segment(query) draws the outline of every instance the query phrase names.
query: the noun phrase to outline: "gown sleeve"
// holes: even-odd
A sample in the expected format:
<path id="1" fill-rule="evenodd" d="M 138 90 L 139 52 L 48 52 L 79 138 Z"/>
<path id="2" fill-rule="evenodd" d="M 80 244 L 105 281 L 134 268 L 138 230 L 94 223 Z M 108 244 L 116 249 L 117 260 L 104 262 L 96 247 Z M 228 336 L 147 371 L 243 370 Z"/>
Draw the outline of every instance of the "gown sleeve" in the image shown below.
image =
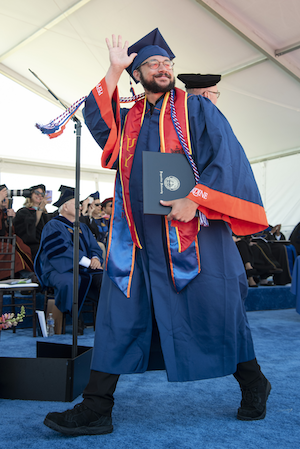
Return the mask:
<path id="1" fill-rule="evenodd" d="M 13 221 L 14 226 L 16 234 L 21 238 L 24 243 L 30 245 L 40 243 L 37 237 L 36 214 L 35 210 L 24 207 L 17 211 L 16 215 Z"/>
<path id="2" fill-rule="evenodd" d="M 250 164 L 242 147 L 238 141 L 225 117 L 210 101 L 201 96 L 192 95 L 188 99 L 189 120 L 191 143 L 193 154 L 200 176 L 199 182 L 187 196 L 199 205 L 198 209 L 209 219 L 226 221 L 236 235 L 246 235 L 258 232 L 268 227 L 268 223 L 260 195 Z"/>
<path id="3" fill-rule="evenodd" d="M 108 94 L 105 78 L 103 78 L 95 88 L 91 92 L 87 98 L 85 103 L 85 107 L 83 113 L 86 125 L 97 143 L 103 150 L 101 161 L 103 168 L 116 168 L 118 159 L 120 144 L 121 128 L 128 110 L 125 108 L 120 109 L 118 89 L 116 88 L 111 101 Z"/>

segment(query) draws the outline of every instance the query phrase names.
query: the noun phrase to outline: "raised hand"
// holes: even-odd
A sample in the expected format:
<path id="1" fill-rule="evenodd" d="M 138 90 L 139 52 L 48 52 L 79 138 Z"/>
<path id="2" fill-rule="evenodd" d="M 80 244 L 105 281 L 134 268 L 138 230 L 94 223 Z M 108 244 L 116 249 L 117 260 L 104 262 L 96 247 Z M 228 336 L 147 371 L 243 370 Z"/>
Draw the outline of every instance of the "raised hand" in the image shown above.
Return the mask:
<path id="1" fill-rule="evenodd" d="M 90 218 L 92 217 L 94 210 L 95 212 L 95 206 L 93 202 L 88 209 L 88 214 Z"/>
<path id="2" fill-rule="evenodd" d="M 129 66 L 137 54 L 138 53 L 132 53 L 129 57 L 127 53 L 128 47 L 128 41 L 125 41 L 124 48 L 122 45 L 122 37 L 119 35 L 117 40 L 115 35 L 112 35 L 112 45 L 107 37 L 106 40 L 107 46 L 109 50 L 110 62 L 111 63 L 105 78 L 109 97 L 111 98 L 123 71 L 125 69 Z"/>
<path id="3" fill-rule="evenodd" d="M 81 213 L 82 215 L 86 215 L 88 210 L 89 201 L 89 197 L 88 197 L 82 202 L 81 209 Z"/>
<path id="4" fill-rule="evenodd" d="M 122 44 L 122 36 L 118 35 L 118 40 L 114 34 L 112 36 L 112 45 L 107 37 L 106 39 L 106 43 L 109 50 L 109 54 L 111 66 L 122 71 L 128 67 L 132 62 L 137 54 L 138 53 L 132 53 L 129 57 L 127 53 L 128 51 L 128 41 L 125 41 L 124 47 Z"/>
<path id="5" fill-rule="evenodd" d="M 7 199 L 7 189 L 8 188 L 4 187 L 3 188 L 0 192 L 0 202 L 2 202 L 6 197 Z"/>
<path id="6" fill-rule="evenodd" d="M 51 201 L 50 197 L 49 195 L 45 195 L 45 197 L 43 197 L 39 205 L 39 210 L 42 211 L 46 211 L 46 205 L 50 203 Z"/>

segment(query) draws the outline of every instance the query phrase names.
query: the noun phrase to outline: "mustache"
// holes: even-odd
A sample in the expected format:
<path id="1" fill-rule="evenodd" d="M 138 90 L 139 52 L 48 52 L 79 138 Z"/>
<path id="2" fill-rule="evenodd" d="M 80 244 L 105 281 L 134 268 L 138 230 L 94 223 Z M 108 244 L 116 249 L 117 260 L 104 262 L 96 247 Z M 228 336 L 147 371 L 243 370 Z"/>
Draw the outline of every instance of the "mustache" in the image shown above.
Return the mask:
<path id="1" fill-rule="evenodd" d="M 160 73 L 156 75 L 153 76 L 156 78 L 158 78 L 163 77 L 163 76 L 168 78 L 171 79 L 171 75 L 167 72 L 163 73 Z"/>

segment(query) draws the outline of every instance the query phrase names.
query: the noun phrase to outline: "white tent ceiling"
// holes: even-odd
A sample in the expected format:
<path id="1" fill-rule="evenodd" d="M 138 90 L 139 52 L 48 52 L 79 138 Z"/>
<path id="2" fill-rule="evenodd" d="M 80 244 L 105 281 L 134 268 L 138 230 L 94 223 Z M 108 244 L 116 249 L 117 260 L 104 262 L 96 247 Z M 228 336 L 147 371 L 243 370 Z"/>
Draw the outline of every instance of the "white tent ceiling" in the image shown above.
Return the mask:
<path id="1" fill-rule="evenodd" d="M 0 72 L 46 98 L 50 98 L 46 90 L 27 69 L 32 70 L 68 105 L 87 93 L 105 75 L 108 65 L 108 55 L 104 39 L 113 33 L 120 34 L 131 44 L 156 27 L 160 29 L 176 56 L 175 65 L 176 74 L 184 72 L 219 73 L 224 76 L 220 85 L 221 95 L 218 106 L 229 120 L 236 134 L 243 145 L 250 160 L 298 152 L 300 145 L 299 115 L 300 111 L 300 0 L 292 0 L 121 0 L 25 0 L 0 0 Z M 129 95 L 128 75 L 124 75 L 120 84 L 120 95 Z M 178 80 L 177 86 L 183 87 Z"/>
<path id="2" fill-rule="evenodd" d="M 58 104 L 28 69 L 34 71 L 56 94 L 66 104 L 70 104 L 88 93 L 105 74 L 109 64 L 105 39 L 113 33 L 122 35 L 131 44 L 158 26 L 175 55 L 175 74 L 193 72 L 222 74 L 222 81 L 219 85 L 221 95 L 217 105 L 228 119 L 252 163 L 290 155 L 297 155 L 285 158 L 298 162 L 300 150 L 300 0 L 78 0 L 0 0 L 0 73 L 56 104 Z M 279 217 L 282 222 L 286 221 L 290 228 L 299 221 L 297 197 L 300 186 L 294 187 L 291 173 L 288 184 L 282 180 L 281 187 L 288 186 L 289 202 L 284 199 L 274 201 L 274 192 L 278 190 L 280 163 L 278 159 L 277 169 L 271 162 L 256 165 L 255 172 L 262 192 L 269 219 L 273 222 Z M 119 84 L 120 95 L 129 96 L 129 77 L 124 73 Z M 298 172 L 294 162 L 290 165 L 298 177 Z M 294 188 L 294 201 L 291 200 L 291 188 Z M 46 158 L 48 162 L 52 152 L 47 152 Z M 178 80 L 177 87 L 184 87 Z M 42 162 L 42 151 L 38 158 Z M 25 110 L 27 105 L 20 105 Z"/>

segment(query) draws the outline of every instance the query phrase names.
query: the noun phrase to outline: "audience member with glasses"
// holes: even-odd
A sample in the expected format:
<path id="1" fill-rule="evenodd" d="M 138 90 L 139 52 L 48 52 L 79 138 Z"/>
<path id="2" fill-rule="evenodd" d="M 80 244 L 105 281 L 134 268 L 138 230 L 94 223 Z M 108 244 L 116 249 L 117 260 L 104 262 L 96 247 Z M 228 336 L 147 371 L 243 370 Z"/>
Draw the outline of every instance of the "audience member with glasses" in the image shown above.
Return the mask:
<path id="1" fill-rule="evenodd" d="M 106 247 L 111 217 L 112 213 L 112 207 L 113 199 L 114 198 L 110 197 L 102 201 L 98 207 L 101 209 L 101 217 L 95 220 L 99 230 L 100 238 L 100 240 Z"/>
<path id="2" fill-rule="evenodd" d="M 79 219 L 81 223 L 85 223 L 89 228 L 93 234 L 104 254 L 105 254 L 105 247 L 107 232 L 106 228 L 102 223 L 102 213 L 100 199 L 100 195 L 98 191 L 94 193 L 89 195 L 82 203 L 82 207 L 80 219 Z"/>
<path id="3" fill-rule="evenodd" d="M 180 74 L 176 77 L 185 84 L 185 88 L 188 93 L 195 95 L 200 95 L 204 97 L 209 99 L 215 106 L 220 95 L 217 85 L 221 79 L 221 75 L 213 75 L 209 74 L 205 75 L 198 74 L 194 74 Z"/>
<path id="4" fill-rule="evenodd" d="M 30 247 L 33 259 L 34 259 L 39 247 L 41 235 L 43 228 L 49 219 L 46 206 L 50 201 L 46 193 L 45 185 L 41 184 L 30 187 L 28 190 L 31 191 L 26 199 L 23 207 L 17 211 L 16 215 L 13 221 L 16 235 L 20 237 L 24 243 Z"/>
<path id="5" fill-rule="evenodd" d="M 31 252 L 29 247 L 23 243 L 23 242 L 17 235 L 15 250 L 15 256 L 14 277 L 19 278 L 31 277 L 33 274 L 33 262 L 31 258 Z M 9 221 L 15 217 L 15 211 L 10 207 L 7 195 L 7 189 L 6 185 L 0 185 L 0 237 L 6 237 L 15 233 L 12 225 L 12 228 Z M 2 254 L 0 257 L 1 258 L 3 271 L 0 272 L 0 279 L 8 279 L 10 276 L 10 258 L 8 254 Z M 8 242 L 9 252 L 12 252 L 12 245 Z M 7 265 L 3 263 L 5 261 L 7 261 Z"/>

